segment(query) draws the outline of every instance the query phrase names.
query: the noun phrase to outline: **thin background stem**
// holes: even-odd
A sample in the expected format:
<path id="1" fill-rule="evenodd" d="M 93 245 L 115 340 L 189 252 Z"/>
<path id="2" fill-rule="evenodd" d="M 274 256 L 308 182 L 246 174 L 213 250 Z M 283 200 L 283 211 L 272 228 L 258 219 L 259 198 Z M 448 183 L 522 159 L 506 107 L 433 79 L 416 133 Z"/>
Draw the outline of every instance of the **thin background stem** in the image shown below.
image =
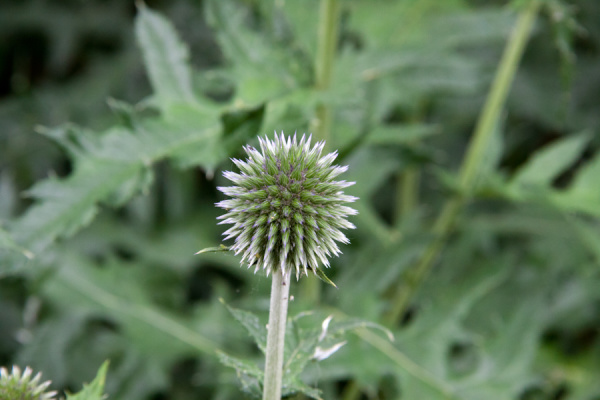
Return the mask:
<path id="1" fill-rule="evenodd" d="M 325 91 L 330 87 L 338 39 L 339 21 L 339 0 L 321 0 L 320 9 L 318 33 L 317 54 L 315 65 L 315 88 L 320 91 Z M 331 106 L 324 104 L 320 104 L 317 106 L 315 118 L 312 122 L 310 129 L 315 138 L 320 141 L 322 140 L 326 141 L 325 150 L 327 149 L 330 137 L 332 114 Z M 315 305 L 319 303 L 320 297 L 320 281 L 314 277 L 306 278 L 302 283 L 303 300 Z"/>
<path id="2" fill-rule="evenodd" d="M 339 21 L 339 0 L 321 0 L 320 9 L 318 35 L 318 44 L 316 61 L 315 66 L 315 86 L 317 90 L 326 91 L 330 87 L 338 39 Z M 325 104 L 321 104 L 317 107 L 316 114 L 316 119 L 313 124 L 312 130 L 317 139 L 327 141 L 329 140 L 331 124 L 331 108 Z"/>
<path id="3" fill-rule="evenodd" d="M 509 91 L 515 76 L 518 65 L 522 57 L 527 41 L 530 36 L 540 5 L 540 1 L 534 0 L 520 13 L 514 30 L 504 52 L 492 86 L 477 124 L 460 171 L 459 179 L 463 195 L 455 195 L 447 201 L 434 225 L 432 230 L 436 238 L 427 248 L 421 259 L 407 275 L 401 285 L 397 287 L 390 312 L 385 319 L 387 323 L 391 325 L 395 324 L 404 313 L 415 292 L 426 277 L 443 246 L 458 214 L 464 203 L 464 195 L 469 196 L 476 182 L 477 173 L 494 129 L 497 125 Z"/>
<path id="4" fill-rule="evenodd" d="M 283 370 L 285 334 L 288 305 L 290 280 L 290 272 L 284 273 L 279 269 L 273 272 L 267 337 L 266 358 L 264 377 L 263 400 L 281 400 L 281 394 Z"/>
<path id="5" fill-rule="evenodd" d="M 397 186 L 399 193 L 397 193 L 398 201 L 397 200 L 396 221 L 396 226 L 399 226 L 402 221 L 416 209 L 418 202 L 418 195 L 420 179 L 420 171 L 416 168 L 410 167 L 397 176 L 398 182 Z"/>

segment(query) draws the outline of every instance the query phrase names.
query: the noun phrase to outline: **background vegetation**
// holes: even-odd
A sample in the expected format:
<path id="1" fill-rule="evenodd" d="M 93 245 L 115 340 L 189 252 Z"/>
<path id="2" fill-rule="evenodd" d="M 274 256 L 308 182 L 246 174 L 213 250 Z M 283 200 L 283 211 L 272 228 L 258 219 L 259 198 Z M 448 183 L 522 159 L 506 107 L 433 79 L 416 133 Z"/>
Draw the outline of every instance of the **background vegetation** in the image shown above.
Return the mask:
<path id="1" fill-rule="evenodd" d="M 273 131 L 310 132 L 340 153 L 338 161 L 351 166 L 344 178 L 358 182 L 346 192 L 360 197 L 350 243 L 328 272 L 338 290 L 310 277 L 293 286 L 285 390 L 293 398 L 356 399 L 600 399 L 600 164 L 598 131 L 600 123 L 600 3 L 595 0 L 562 1 L 362 0 L 319 1 L 226 0 L 148 1 L 146 6 L 119 0 L 4 0 L 0 6 L 0 365 L 30 365 L 59 389 L 78 390 L 82 382 L 92 380 L 104 360 L 111 360 L 105 388 L 111 399 L 248 399 L 259 391 L 261 354 L 270 280 L 241 268 L 236 257 L 220 254 L 192 256 L 199 249 L 220 244 L 222 227 L 216 225 L 218 186 L 227 184 L 220 171 L 233 169 L 229 157 L 242 157 L 241 146 Z M 344 347 L 319 362 L 314 352 L 345 341 Z M 383 333 L 365 320 L 390 328 L 394 342 Z M 329 315 L 334 317 L 323 339 L 321 322 Z M 502 50 L 525 45 L 523 57 Z M 491 84 L 503 62 L 508 70 Z M 501 94 L 511 89 L 505 104 Z"/>

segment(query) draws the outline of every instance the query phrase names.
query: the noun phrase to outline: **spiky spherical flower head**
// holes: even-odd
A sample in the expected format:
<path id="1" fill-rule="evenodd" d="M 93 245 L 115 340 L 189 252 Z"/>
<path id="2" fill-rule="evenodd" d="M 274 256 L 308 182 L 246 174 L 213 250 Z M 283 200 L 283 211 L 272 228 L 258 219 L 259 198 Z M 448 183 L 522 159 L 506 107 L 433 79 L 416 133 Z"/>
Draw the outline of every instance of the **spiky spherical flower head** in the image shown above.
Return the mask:
<path id="1" fill-rule="evenodd" d="M 276 133 L 273 139 L 259 138 L 261 152 L 250 146 L 243 147 L 248 157 L 245 161 L 231 159 L 239 169 L 240 173 L 225 171 L 224 176 L 236 185 L 217 188 L 230 198 L 216 204 L 229 212 L 219 217 L 223 224 L 234 224 L 224 233 L 226 240 L 234 238 L 235 242 L 231 249 L 237 254 L 243 254 L 242 262 L 255 267 L 255 273 L 261 266 L 268 274 L 280 268 L 284 272 L 295 271 L 296 277 L 310 269 L 316 272 L 320 262 L 328 268 L 328 257 L 339 254 L 340 250 L 336 242 L 349 243 L 347 238 L 339 229 L 353 229 L 354 225 L 346 220 L 347 216 L 357 214 L 356 210 L 342 204 L 355 201 L 356 197 L 345 195 L 341 190 L 355 183 L 333 180 L 347 170 L 347 166 L 336 166 L 332 165 L 337 156 L 337 151 L 321 157 L 325 142 L 319 142 L 311 147 L 311 137 L 302 136 L 299 143 L 296 138 L 285 137 L 283 133 L 279 137 Z"/>
<path id="2" fill-rule="evenodd" d="M 46 391 L 51 382 L 47 381 L 40 384 L 41 373 L 36 374 L 32 379 L 32 372 L 31 368 L 27 367 L 22 372 L 18 366 L 13 366 L 11 373 L 4 367 L 0 368 L 0 399 L 5 400 L 48 400 L 53 399 L 56 394 L 56 391 Z"/>

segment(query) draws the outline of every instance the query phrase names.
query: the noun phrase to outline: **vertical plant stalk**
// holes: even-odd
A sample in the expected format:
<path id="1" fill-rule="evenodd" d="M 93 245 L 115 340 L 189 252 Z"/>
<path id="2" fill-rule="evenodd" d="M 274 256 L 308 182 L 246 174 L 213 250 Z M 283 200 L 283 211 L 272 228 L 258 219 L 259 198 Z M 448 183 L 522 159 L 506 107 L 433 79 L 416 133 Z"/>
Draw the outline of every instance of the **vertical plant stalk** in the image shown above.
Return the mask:
<path id="1" fill-rule="evenodd" d="M 338 39 L 339 21 L 339 0 L 321 0 L 318 33 L 318 42 L 317 55 L 315 67 L 315 86 L 317 90 L 324 91 L 330 87 Z M 331 124 L 331 107 L 321 104 L 317 107 L 316 114 L 316 120 L 313 124 L 312 129 L 317 139 L 328 142 Z"/>
<path id="2" fill-rule="evenodd" d="M 317 56 L 315 66 L 315 88 L 320 91 L 326 91 L 330 86 L 337 46 L 339 25 L 339 0 L 321 0 L 320 9 L 318 32 Z M 310 129 L 317 139 L 329 143 L 332 117 L 332 112 L 330 106 L 323 104 L 319 104 L 316 109 L 315 119 L 311 123 Z M 301 284 L 303 294 L 302 298 L 313 304 L 318 304 L 320 299 L 320 282 L 316 279 L 306 279 Z"/>
<path id="3" fill-rule="evenodd" d="M 476 182 L 477 173 L 493 130 L 497 124 L 505 104 L 508 93 L 513 81 L 540 7 L 540 1 L 532 0 L 524 10 L 520 12 L 517 22 L 505 49 L 498 69 L 484 107 L 478 120 L 464 160 L 460 171 L 459 180 L 463 195 L 469 196 Z M 396 290 L 391 309 L 384 320 L 391 325 L 395 324 L 404 313 L 415 292 L 426 277 L 443 246 L 456 218 L 464 202 L 464 198 L 460 195 L 455 195 L 447 201 L 433 227 L 435 238 L 425 251 L 423 256 L 412 270 L 407 274 L 406 278 Z"/>
<path id="4" fill-rule="evenodd" d="M 285 272 L 280 269 L 273 271 L 268 328 L 266 351 L 266 361 L 264 375 L 263 400 L 280 400 L 281 396 L 284 354 L 284 343 L 288 305 L 290 278 L 290 271 Z"/>

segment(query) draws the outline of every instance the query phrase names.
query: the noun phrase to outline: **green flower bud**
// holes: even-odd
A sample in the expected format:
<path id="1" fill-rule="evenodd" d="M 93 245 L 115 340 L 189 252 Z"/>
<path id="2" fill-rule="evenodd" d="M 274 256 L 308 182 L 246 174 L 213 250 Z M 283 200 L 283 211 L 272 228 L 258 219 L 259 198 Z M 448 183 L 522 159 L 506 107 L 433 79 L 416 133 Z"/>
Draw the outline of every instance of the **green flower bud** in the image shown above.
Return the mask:
<path id="1" fill-rule="evenodd" d="M 56 394 L 56 391 L 46 391 L 51 382 L 47 381 L 40 384 L 41 372 L 32 378 L 32 370 L 27 366 L 22 373 L 19 367 L 13 365 L 11 373 L 4 367 L 0 368 L 0 399 L 5 400 L 48 400 L 53 399 Z"/>
<path id="2" fill-rule="evenodd" d="M 233 225 L 224 234 L 227 238 L 236 240 L 231 250 L 242 255 L 242 261 L 255 268 L 255 273 L 262 266 L 267 274 L 280 268 L 285 272 L 294 271 L 297 277 L 311 269 L 316 272 L 320 262 L 328 268 L 328 257 L 341 254 L 336 242 L 350 243 L 340 229 L 354 229 L 354 225 L 345 219 L 348 215 L 356 215 L 357 211 L 342 204 L 357 200 L 357 198 L 343 193 L 342 189 L 351 186 L 355 182 L 335 181 L 336 177 L 346 171 L 347 167 L 331 165 L 337 156 L 337 151 L 321 158 L 324 142 L 320 142 L 311 147 L 311 135 L 307 138 L 303 135 L 298 143 L 296 136 L 286 138 L 283 133 L 279 136 L 275 135 L 274 140 L 259 138 L 261 152 L 250 146 L 243 147 L 249 158 L 245 161 L 232 159 L 242 173 L 226 171 L 222 174 L 236 185 L 217 188 L 231 198 L 216 204 L 227 211 L 220 223 Z"/>

